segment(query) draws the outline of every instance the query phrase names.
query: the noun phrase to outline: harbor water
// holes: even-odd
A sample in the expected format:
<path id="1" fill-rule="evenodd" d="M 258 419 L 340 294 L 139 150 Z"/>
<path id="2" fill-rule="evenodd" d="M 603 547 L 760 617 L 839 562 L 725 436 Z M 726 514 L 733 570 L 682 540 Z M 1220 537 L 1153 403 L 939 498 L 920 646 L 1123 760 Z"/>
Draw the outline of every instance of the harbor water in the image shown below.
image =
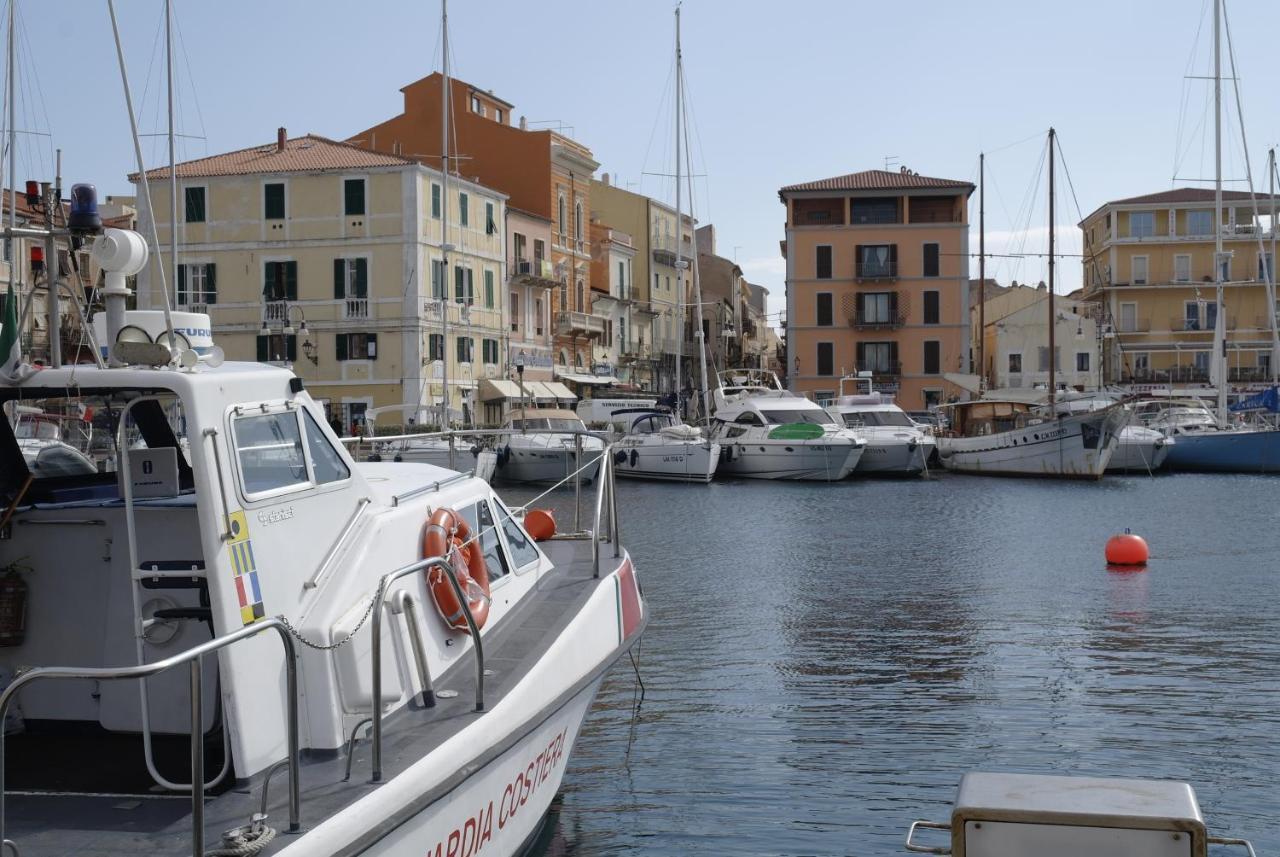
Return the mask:
<path id="1" fill-rule="evenodd" d="M 956 784 L 967 770 L 990 770 L 1179 779 L 1193 784 L 1211 832 L 1250 838 L 1263 854 L 1280 850 L 1280 570 L 1274 477 L 1184 475 L 1114 478 L 1091 484 L 942 475 L 933 481 L 848 481 L 831 485 L 740 481 L 700 486 L 620 483 L 622 538 L 636 560 L 653 615 L 637 659 L 646 694 L 639 705 L 633 667 L 624 659 L 610 674 L 585 727 L 537 852 L 544 855 L 899 855 L 906 828 L 916 818 L 946 820 Z M 1153 560 L 1144 572 L 1109 572 L 1102 557 L 1105 540 L 1127 526 L 1149 539 Z M 572 493 L 553 503 L 572 522 Z M 503 492 L 517 502 L 528 490 Z"/>

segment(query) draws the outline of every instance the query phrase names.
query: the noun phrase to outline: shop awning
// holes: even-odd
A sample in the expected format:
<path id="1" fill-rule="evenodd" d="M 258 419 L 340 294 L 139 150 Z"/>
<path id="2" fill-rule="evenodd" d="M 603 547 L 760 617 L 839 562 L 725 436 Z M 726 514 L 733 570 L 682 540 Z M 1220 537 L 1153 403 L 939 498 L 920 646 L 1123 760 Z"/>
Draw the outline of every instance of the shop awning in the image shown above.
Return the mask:
<path id="1" fill-rule="evenodd" d="M 576 400 L 578 397 L 564 385 L 558 382 L 543 382 L 543 384 L 554 397 L 561 400 Z"/>
<path id="2" fill-rule="evenodd" d="M 484 379 L 480 382 L 479 401 L 491 401 L 501 399 L 510 399 L 531 398 L 535 395 L 531 392 L 532 382 L 526 382 L 523 397 L 518 382 L 505 379 Z"/>
<path id="3" fill-rule="evenodd" d="M 615 384 L 618 380 L 612 376 L 600 376 L 588 374 L 555 371 L 556 377 L 577 384 L 592 386 L 605 386 Z"/>

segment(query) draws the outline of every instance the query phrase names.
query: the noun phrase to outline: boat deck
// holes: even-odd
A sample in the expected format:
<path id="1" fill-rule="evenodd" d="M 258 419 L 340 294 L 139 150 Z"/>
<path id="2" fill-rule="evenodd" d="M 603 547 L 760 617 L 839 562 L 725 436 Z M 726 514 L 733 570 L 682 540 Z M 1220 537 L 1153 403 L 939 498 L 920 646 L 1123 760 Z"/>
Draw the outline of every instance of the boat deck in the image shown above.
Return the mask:
<path id="1" fill-rule="evenodd" d="M 23 857 L 86 854 L 126 857 L 192 854 L 190 795 L 22 790 L 18 786 L 5 793 L 6 838 L 14 841 Z M 302 831 L 336 814 L 406 770 L 483 714 L 475 712 L 475 660 L 469 655 L 434 680 L 435 688 L 456 691 L 456 697 L 439 698 L 433 708 L 403 708 L 383 720 L 383 783 L 371 783 L 371 743 L 359 740 L 351 754 L 350 781 L 344 780 L 348 765 L 347 753 L 303 754 L 300 784 Z M 593 579 L 592 542 L 588 540 L 553 540 L 540 545 L 555 566 L 511 614 L 485 638 L 485 706 L 490 709 L 509 693 L 541 658 L 606 577 L 622 561 L 613 557 L 613 545 L 601 542 L 601 580 Z M 247 824 L 262 802 L 262 774 L 206 799 L 204 824 L 206 849 L 218 847 L 222 832 Z M 417 807 L 429 805 L 538 725 L 580 687 L 574 687 L 544 710 L 532 712 L 504 744 L 485 748 L 466 766 L 416 802 Z M 297 841 L 297 836 L 288 834 L 288 778 L 283 769 L 270 783 L 267 824 L 281 832 L 260 854 L 275 854 Z M 368 838 L 371 842 L 394 829 L 400 820 L 390 817 Z M 20 756 L 10 752 L 11 785 L 16 787 L 13 762 Z M 211 759 L 205 775 L 218 770 Z"/>

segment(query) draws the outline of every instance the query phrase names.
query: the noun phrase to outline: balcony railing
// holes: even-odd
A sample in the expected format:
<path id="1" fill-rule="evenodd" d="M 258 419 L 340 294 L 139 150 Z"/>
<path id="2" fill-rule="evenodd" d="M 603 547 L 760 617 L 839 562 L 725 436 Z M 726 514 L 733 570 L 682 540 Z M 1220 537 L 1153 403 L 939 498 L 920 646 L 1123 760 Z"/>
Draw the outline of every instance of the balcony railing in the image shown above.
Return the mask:
<path id="1" fill-rule="evenodd" d="M 556 314 L 556 334 L 561 335 L 567 335 L 597 337 L 603 335 L 605 326 L 605 319 L 587 313 L 575 312 L 561 312 Z"/>
<path id="2" fill-rule="evenodd" d="M 1232 367 L 1228 369 L 1228 382 L 1267 382 L 1271 380 L 1271 374 L 1270 369 L 1266 367 L 1255 366 L 1253 367 Z"/>
<path id="3" fill-rule="evenodd" d="M 209 310 L 209 304 L 202 302 L 194 302 L 190 303 L 180 304 L 175 308 L 179 311 L 182 311 L 194 313 L 207 314 Z"/>
<path id="4" fill-rule="evenodd" d="M 857 367 L 858 372 L 871 372 L 874 378 L 895 378 L 901 375 L 901 362 L 880 362 L 878 363 L 860 363 Z"/>
<path id="5" fill-rule="evenodd" d="M 263 308 L 263 322 L 277 322 L 284 323 L 287 318 L 288 301 L 269 301 L 264 303 Z"/>
<path id="6" fill-rule="evenodd" d="M 883 313 L 862 311 L 856 311 L 850 321 L 850 325 L 856 329 L 871 329 L 890 330 L 899 328 L 906 324 L 906 312 Z"/>
<path id="7" fill-rule="evenodd" d="M 343 319 L 368 319 L 370 316 L 369 298 L 345 298 L 342 302 L 342 315 Z"/>
<path id="8" fill-rule="evenodd" d="M 1170 320 L 1169 331 L 1176 331 L 1213 332 L 1215 328 L 1214 319 L 1206 319 L 1203 323 L 1196 319 L 1185 317 L 1175 317 Z M 1226 330 L 1233 330 L 1237 329 L 1237 319 L 1233 317 L 1226 317 Z"/>
<path id="9" fill-rule="evenodd" d="M 1117 326 L 1117 332 L 1122 333 L 1146 333 L 1151 331 L 1151 323 L 1149 319 L 1138 319 L 1127 322 L 1121 321 Z"/>
<path id="10" fill-rule="evenodd" d="M 546 288 L 552 288 L 558 285 L 555 276 L 554 266 L 548 259 L 540 258 L 526 258 L 520 257 L 512 260 L 510 266 L 510 276 L 513 284 L 540 286 Z"/>
<path id="11" fill-rule="evenodd" d="M 857 260 L 855 267 L 855 278 L 859 281 L 889 281 L 898 279 L 898 269 L 896 261 L 885 262 L 862 260 Z"/>

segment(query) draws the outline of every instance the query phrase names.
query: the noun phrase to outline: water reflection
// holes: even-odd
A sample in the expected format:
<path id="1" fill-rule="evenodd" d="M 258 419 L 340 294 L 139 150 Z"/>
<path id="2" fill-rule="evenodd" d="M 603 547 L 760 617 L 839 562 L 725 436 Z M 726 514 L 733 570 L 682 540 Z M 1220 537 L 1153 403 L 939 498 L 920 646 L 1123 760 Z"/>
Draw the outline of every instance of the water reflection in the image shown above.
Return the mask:
<path id="1" fill-rule="evenodd" d="M 559 812 L 550 821 L 543 854 L 898 854 L 906 825 L 915 817 L 944 817 L 961 773 L 985 769 L 1177 778 L 1193 783 L 1211 828 L 1252 838 L 1262 853 L 1280 846 L 1269 825 L 1280 815 L 1280 623 L 1270 606 L 1276 599 L 1273 480 L 1253 477 L 1122 478 L 1091 486 L 951 477 L 916 483 L 847 482 L 834 486 L 716 484 L 706 487 L 623 484 L 623 534 L 640 570 L 654 614 L 640 656 L 648 697 L 634 718 L 635 681 L 625 661 L 607 680 L 569 765 Z M 1101 551 L 1107 537 L 1127 526 L 1148 539 L 1154 557 L 1145 573 L 1107 572 Z"/>

